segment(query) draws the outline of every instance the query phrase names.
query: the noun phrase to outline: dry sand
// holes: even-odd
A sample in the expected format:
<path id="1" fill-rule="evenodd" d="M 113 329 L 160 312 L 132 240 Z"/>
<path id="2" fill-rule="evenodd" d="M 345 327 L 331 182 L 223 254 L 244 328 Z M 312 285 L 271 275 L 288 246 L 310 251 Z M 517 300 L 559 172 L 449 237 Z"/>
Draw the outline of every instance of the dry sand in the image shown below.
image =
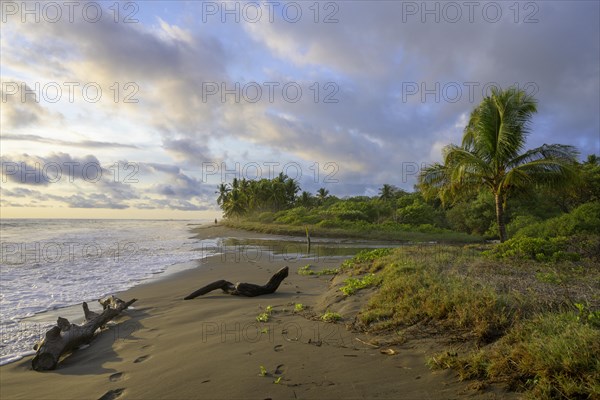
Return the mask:
<path id="1" fill-rule="evenodd" d="M 368 343 L 376 343 L 379 338 L 348 330 L 344 324 L 351 322 L 368 293 L 345 300 L 331 286 L 337 283 L 326 276 L 301 276 L 295 272 L 309 260 L 280 260 L 266 254 L 255 262 L 228 256 L 215 256 L 199 262 L 198 268 L 173 274 L 162 280 L 142 285 L 118 294 L 124 300 L 139 298 L 135 306 L 116 321 L 120 323 L 104 331 L 86 348 L 75 352 L 64 359 L 56 370 L 42 373 L 30 370 L 31 356 L 0 368 L 0 395 L 2 399 L 280 399 L 352 399 L 356 398 L 405 399 L 497 398 L 514 397 L 496 389 L 481 393 L 469 388 L 469 383 L 459 382 L 452 371 L 431 372 L 425 364 L 425 356 L 443 348 L 435 339 L 413 339 L 404 344 L 378 348 Z M 182 298 L 199 287 L 218 279 L 262 283 L 284 265 L 290 266 L 290 275 L 275 294 L 253 298 L 244 298 L 223 294 L 219 290 L 186 302 Z M 267 235 L 214 227 L 199 230 L 201 237 L 263 237 Z M 328 309 L 339 311 L 345 319 L 335 324 L 320 322 L 316 317 Z M 259 324 L 255 317 L 269 305 L 273 307 L 271 321 Z M 304 313 L 293 313 L 294 303 L 301 303 L 308 307 Z M 326 262 L 331 267 L 331 260 L 310 260 L 317 268 Z M 383 355 L 380 350 L 391 348 L 398 354 Z M 267 372 L 261 377 L 261 365 Z"/>

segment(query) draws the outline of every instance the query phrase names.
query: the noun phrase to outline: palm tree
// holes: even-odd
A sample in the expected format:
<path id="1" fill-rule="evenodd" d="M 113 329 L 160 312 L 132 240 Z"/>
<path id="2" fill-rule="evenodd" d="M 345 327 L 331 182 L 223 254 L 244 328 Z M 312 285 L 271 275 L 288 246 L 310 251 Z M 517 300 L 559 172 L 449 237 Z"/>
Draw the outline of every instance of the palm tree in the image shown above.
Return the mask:
<path id="1" fill-rule="evenodd" d="M 283 181 L 277 177 L 271 181 L 266 181 L 268 182 L 266 186 L 267 187 L 268 199 L 270 206 L 271 210 L 279 211 L 282 207 L 285 202 L 285 189 Z"/>
<path id="2" fill-rule="evenodd" d="M 384 184 L 379 190 L 379 199 L 383 201 L 386 201 L 393 200 L 398 190 L 399 189 L 394 186 L 389 184 Z"/>
<path id="3" fill-rule="evenodd" d="M 245 208 L 246 204 L 246 200 L 244 194 L 239 191 L 239 189 L 231 191 L 225 203 L 223 203 L 223 207 L 225 217 L 229 218 L 234 216 L 238 217 L 246 213 L 247 209 Z"/>
<path id="4" fill-rule="evenodd" d="M 322 204 L 328 196 L 329 195 L 329 191 L 328 190 L 324 188 L 319 188 L 316 194 L 316 195 L 319 204 Z"/>
<path id="5" fill-rule="evenodd" d="M 297 182 L 293 179 L 287 178 L 284 185 L 285 187 L 285 194 L 287 203 L 285 207 L 289 207 L 293 205 L 296 199 L 296 195 L 300 189 L 300 188 Z"/>
<path id="6" fill-rule="evenodd" d="M 226 202 L 229 192 L 230 191 L 228 187 L 225 183 L 221 183 L 218 187 L 218 191 L 214 193 L 218 193 L 219 195 L 217 199 L 217 204 L 220 206 L 224 203 Z"/>
<path id="7" fill-rule="evenodd" d="M 497 223 L 501 242 L 507 240 L 504 216 L 508 194 L 514 191 L 527 189 L 537 185 L 559 185 L 575 175 L 574 165 L 577 153 L 574 147 L 556 144 L 546 145 L 522 152 L 529 132 L 530 119 L 537 110 L 536 100 L 521 90 L 512 87 L 505 90 L 494 88 L 490 96 L 485 98 L 473 111 L 464 132 L 461 146 L 450 144 L 443 149 L 444 164 L 436 163 L 420 172 L 419 184 L 425 195 L 437 194 L 443 202 L 459 192 L 465 193 L 485 187 L 492 192 L 495 198 Z"/>
<path id="8" fill-rule="evenodd" d="M 313 203 L 313 197 L 310 192 L 304 191 L 303 191 L 297 200 L 297 204 L 298 204 L 307 208 L 308 208 L 312 207 Z"/>

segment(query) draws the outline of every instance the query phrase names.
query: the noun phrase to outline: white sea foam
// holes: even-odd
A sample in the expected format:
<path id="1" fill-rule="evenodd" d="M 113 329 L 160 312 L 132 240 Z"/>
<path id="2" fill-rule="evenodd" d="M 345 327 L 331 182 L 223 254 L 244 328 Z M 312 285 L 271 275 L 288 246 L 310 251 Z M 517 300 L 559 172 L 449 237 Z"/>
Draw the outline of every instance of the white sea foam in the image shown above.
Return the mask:
<path id="1" fill-rule="evenodd" d="M 0 365 L 15 361 L 30 353 L 33 345 L 50 326 L 50 321 L 31 322 L 24 319 L 32 315 L 97 299 L 106 295 L 127 289 L 164 272 L 168 267 L 203 258 L 211 254 L 216 245 L 214 241 L 200 241 L 191 237 L 188 221 L 101 220 L 1 220 L 0 295 Z"/>

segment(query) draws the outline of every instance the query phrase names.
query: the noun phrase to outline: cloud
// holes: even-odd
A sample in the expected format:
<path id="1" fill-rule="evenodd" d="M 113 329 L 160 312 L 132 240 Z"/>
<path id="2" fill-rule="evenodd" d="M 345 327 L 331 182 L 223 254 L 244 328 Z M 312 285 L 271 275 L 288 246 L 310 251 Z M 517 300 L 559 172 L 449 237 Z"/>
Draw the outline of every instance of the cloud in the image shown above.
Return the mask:
<path id="1" fill-rule="evenodd" d="M 113 197 L 102 193 L 93 193 L 91 194 L 78 194 L 62 199 L 72 208 L 94 208 L 117 209 L 126 209 L 130 206 L 119 201 Z"/>
<path id="2" fill-rule="evenodd" d="M 87 148 L 116 148 L 135 149 L 139 146 L 128 144 L 124 144 L 112 142 L 106 142 L 90 140 L 85 140 L 74 142 L 53 138 L 43 137 L 38 135 L 24 134 L 18 134 L 2 133 L 2 140 L 7 141 L 25 141 L 31 143 L 31 142 L 63 146 Z"/>
<path id="3" fill-rule="evenodd" d="M 90 82 L 99 85 L 105 95 L 94 107 L 104 109 L 107 114 L 123 113 L 143 124 L 148 125 L 168 137 L 174 134 L 182 134 L 200 137 L 207 134 L 200 128 L 213 111 L 202 101 L 201 87 L 203 81 L 222 81 L 226 68 L 223 48 L 217 39 L 193 34 L 177 26 L 160 20 L 158 26 L 139 24 L 115 24 L 109 12 L 105 12 L 102 19 L 96 23 L 87 23 L 78 14 L 74 22 L 63 21 L 47 24 L 10 24 L 6 27 L 8 37 L 13 40 L 3 40 L 3 65 L 25 74 L 40 76 L 59 82 L 77 82 L 82 86 Z M 44 46 L 65 57 L 51 58 L 51 62 L 45 63 L 39 56 Z M 124 103 L 123 96 L 135 93 L 133 97 L 139 103 Z M 117 102 L 112 101 L 115 94 L 115 83 L 120 84 L 121 92 Z M 81 107 L 92 107 L 78 96 L 74 102 Z M 135 85 L 126 90 L 125 84 Z"/>
<path id="4" fill-rule="evenodd" d="M 1 83 L 0 94 L 2 105 L 0 115 L 2 130 L 14 128 L 20 128 L 39 124 L 48 119 L 56 119 L 60 121 L 64 118 L 60 113 L 50 112 L 40 104 L 41 100 L 39 94 L 41 89 L 29 87 L 25 82 L 9 78 L 0 77 Z"/>
<path id="5" fill-rule="evenodd" d="M 134 163 L 124 160 L 105 166 L 93 155 L 74 157 L 66 153 L 53 153 L 47 156 L 11 155 L 2 157 L 2 196 L 8 203 L 24 205 L 26 201 L 32 202 L 63 204 L 73 208 L 95 208 L 124 209 L 132 207 L 145 209 L 202 210 L 213 208 L 212 199 L 214 188 L 185 173 L 176 165 L 152 163 Z"/>
<path id="6" fill-rule="evenodd" d="M 94 183 L 102 181 L 103 176 L 106 177 L 108 170 L 102 167 L 99 161 L 95 156 L 91 155 L 80 157 L 74 157 L 66 153 L 58 152 L 45 157 L 26 154 L 14 156 L 7 155 L 1 157 L 2 169 L 2 179 L 21 184 L 30 185 L 47 186 L 53 183 L 57 183 L 66 181 L 70 182 L 81 181 Z"/>
<path id="7" fill-rule="evenodd" d="M 206 142 L 208 138 L 206 137 L 202 138 L 187 138 L 175 139 L 167 138 L 163 139 L 163 148 L 178 161 L 193 165 L 200 165 L 205 161 L 210 159 L 210 151 Z"/>

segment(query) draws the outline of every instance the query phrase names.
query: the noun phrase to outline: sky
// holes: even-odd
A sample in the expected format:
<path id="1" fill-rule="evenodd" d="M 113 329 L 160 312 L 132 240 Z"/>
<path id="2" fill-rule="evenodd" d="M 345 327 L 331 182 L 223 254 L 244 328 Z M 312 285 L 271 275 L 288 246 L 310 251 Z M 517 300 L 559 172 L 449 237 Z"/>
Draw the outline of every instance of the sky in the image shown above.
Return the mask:
<path id="1" fill-rule="evenodd" d="M 459 143 L 470 114 L 492 88 L 516 85 L 538 99 L 538 111 L 532 121 L 527 147 L 556 143 L 575 145 L 583 157 L 600 151 L 600 2 L 596 1 L 449 1 L 251 1 L 112 1 L 37 2 L 7 1 L 1 2 L 0 69 L 1 86 L 0 135 L 1 174 L 0 209 L 2 218 L 166 218 L 199 219 L 220 217 L 215 192 L 218 184 L 237 178 L 271 178 L 282 172 L 297 180 L 303 189 L 314 193 L 322 186 L 335 196 L 375 195 L 384 182 L 411 191 L 422 166 L 441 160 L 441 148 L 450 143 Z"/>

